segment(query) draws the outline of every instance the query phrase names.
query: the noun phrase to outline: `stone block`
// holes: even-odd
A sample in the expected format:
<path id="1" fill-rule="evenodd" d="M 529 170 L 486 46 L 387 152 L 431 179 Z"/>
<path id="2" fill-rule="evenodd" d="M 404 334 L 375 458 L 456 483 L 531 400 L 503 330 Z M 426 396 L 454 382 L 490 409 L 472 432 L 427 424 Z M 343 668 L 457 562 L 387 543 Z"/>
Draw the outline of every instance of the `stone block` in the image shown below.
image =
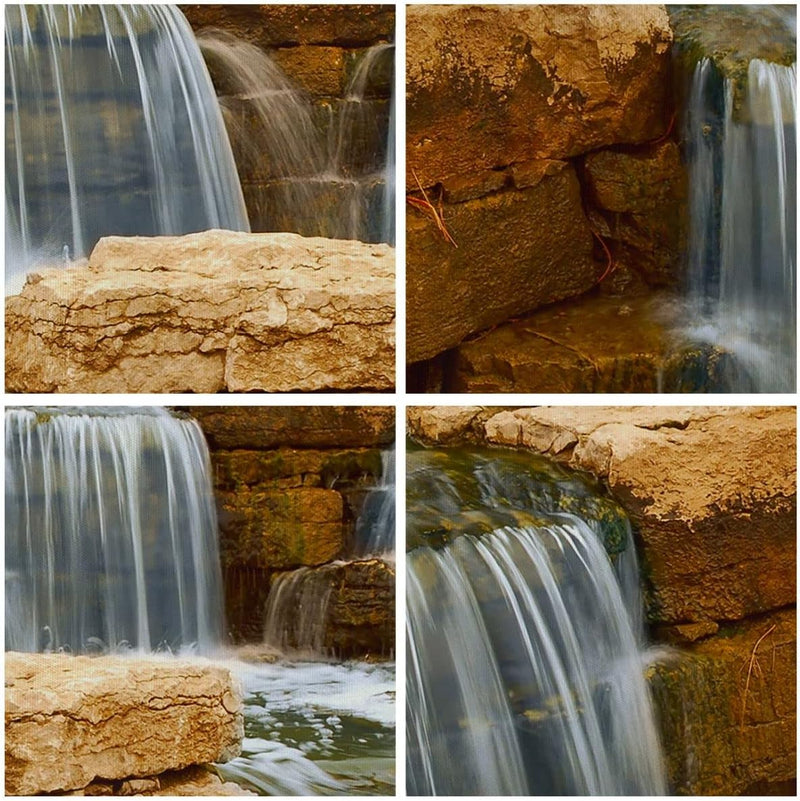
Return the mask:
<path id="1" fill-rule="evenodd" d="M 518 6 L 411 6 L 407 15 L 407 188 L 414 190 L 413 171 L 426 188 L 451 176 L 534 159 L 563 159 L 613 144 L 646 142 L 662 134 L 669 119 L 664 113 L 670 88 L 668 73 L 672 34 L 664 6 L 583 6 L 524 5 Z"/>
<path id="2" fill-rule="evenodd" d="M 7 653 L 5 661 L 5 761 L 6 793 L 13 795 L 39 795 L 81 789 L 97 778 L 112 780 L 148 777 L 202 763 L 228 760 L 238 755 L 243 731 L 241 700 L 228 670 L 208 663 L 155 659 Z"/>
<path id="3" fill-rule="evenodd" d="M 407 219 L 407 362 L 426 360 L 460 343 L 465 337 L 541 306 L 588 290 L 598 278 L 599 266 L 593 262 L 592 236 L 583 213 L 579 185 L 573 169 L 564 164 L 558 173 L 543 178 L 536 186 L 520 191 L 503 191 L 458 204 L 444 206 L 444 222 L 458 247 L 444 240 L 431 217 L 410 208 Z"/>
<path id="4" fill-rule="evenodd" d="M 20 294 L 6 299 L 6 379 L 8 391 L 43 392 L 167 392 L 360 390 L 389 389 L 394 385 L 394 258 L 390 246 L 299 237 L 293 234 L 248 234 L 226 231 L 211 231 L 179 237 L 108 237 L 99 242 L 86 265 L 44 270 L 30 277 Z"/>

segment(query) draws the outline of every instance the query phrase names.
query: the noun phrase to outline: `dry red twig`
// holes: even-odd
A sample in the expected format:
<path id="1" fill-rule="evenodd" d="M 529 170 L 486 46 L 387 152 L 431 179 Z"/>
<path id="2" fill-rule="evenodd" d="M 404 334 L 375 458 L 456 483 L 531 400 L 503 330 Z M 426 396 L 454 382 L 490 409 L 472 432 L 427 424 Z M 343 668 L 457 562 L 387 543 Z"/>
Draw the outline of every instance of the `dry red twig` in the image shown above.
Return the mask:
<path id="1" fill-rule="evenodd" d="M 762 641 L 775 630 L 776 627 L 774 623 L 760 636 L 754 645 L 747 663 L 748 668 L 746 680 L 742 698 L 742 705 L 740 725 L 740 729 L 744 730 L 745 722 L 746 708 L 751 679 L 754 674 L 758 678 L 763 678 L 763 672 L 757 658 L 757 651 Z M 773 646 L 773 668 L 775 655 Z M 743 664 L 742 670 L 745 668 Z"/>
<path id="2" fill-rule="evenodd" d="M 449 232 L 444 222 L 441 201 L 441 195 L 439 199 L 439 210 L 430 201 L 415 172 L 411 171 L 423 197 L 422 199 L 409 195 L 406 199 L 409 204 L 430 216 L 434 221 L 437 228 L 448 243 L 457 248 L 457 244 Z"/>
<path id="3" fill-rule="evenodd" d="M 646 144 L 653 145 L 659 144 L 669 138 L 672 132 L 676 118 L 676 113 L 677 112 L 673 111 L 667 129 L 664 134 L 657 138 Z"/>
<path id="4" fill-rule="evenodd" d="M 594 229 L 590 229 L 595 238 L 596 238 L 602 247 L 606 255 L 608 262 L 605 270 L 601 277 L 597 281 L 595 285 L 600 283 L 611 274 L 613 273 L 616 267 L 610 250 L 603 239 Z"/>

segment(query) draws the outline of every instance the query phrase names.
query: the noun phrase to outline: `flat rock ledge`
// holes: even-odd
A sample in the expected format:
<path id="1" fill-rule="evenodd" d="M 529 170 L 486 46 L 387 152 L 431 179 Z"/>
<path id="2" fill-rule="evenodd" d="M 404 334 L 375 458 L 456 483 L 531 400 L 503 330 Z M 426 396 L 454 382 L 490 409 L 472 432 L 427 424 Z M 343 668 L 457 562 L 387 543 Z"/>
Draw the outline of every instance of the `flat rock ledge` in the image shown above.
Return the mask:
<path id="1" fill-rule="evenodd" d="M 394 388 L 395 348 L 394 338 L 395 292 L 394 249 L 387 245 L 304 237 L 287 233 L 250 234 L 226 231 L 209 231 L 178 237 L 106 237 L 98 243 L 87 262 L 63 269 L 47 269 L 30 275 L 20 294 L 6 299 L 6 389 L 12 392 L 195 392 L 383 391 Z"/>
<path id="2" fill-rule="evenodd" d="M 243 734 L 241 699 L 228 670 L 199 660 L 190 662 L 154 658 L 100 657 L 7 653 L 5 661 L 5 790 L 7 795 L 34 795 L 80 791 L 91 784 L 115 786 L 120 779 L 133 786 L 118 789 L 146 791 L 143 780 L 151 780 L 149 794 L 157 789 L 152 777 L 210 762 L 226 761 L 238 755 Z"/>

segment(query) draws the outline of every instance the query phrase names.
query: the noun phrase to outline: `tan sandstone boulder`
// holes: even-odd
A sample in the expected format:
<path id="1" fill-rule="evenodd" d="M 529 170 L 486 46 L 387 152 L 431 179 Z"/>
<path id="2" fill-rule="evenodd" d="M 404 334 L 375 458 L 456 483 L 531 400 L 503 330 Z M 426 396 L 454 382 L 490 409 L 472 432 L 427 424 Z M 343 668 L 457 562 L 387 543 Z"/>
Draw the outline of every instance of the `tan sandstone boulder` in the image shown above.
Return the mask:
<path id="1" fill-rule="evenodd" d="M 47 270 L 29 278 L 21 293 L 6 300 L 6 381 L 8 391 L 47 392 L 193 392 L 242 391 L 385 390 L 394 386 L 394 252 L 391 246 L 303 237 L 287 233 L 259 234 L 212 231 L 180 237 L 108 237 L 99 242 L 86 265 Z"/>
<path id="2" fill-rule="evenodd" d="M 228 760 L 238 755 L 243 731 L 241 700 L 228 670 L 205 663 L 155 659 L 7 653 L 5 663 L 6 794 L 33 795 L 81 789 L 96 779 L 112 780 L 148 777 L 202 763 Z"/>

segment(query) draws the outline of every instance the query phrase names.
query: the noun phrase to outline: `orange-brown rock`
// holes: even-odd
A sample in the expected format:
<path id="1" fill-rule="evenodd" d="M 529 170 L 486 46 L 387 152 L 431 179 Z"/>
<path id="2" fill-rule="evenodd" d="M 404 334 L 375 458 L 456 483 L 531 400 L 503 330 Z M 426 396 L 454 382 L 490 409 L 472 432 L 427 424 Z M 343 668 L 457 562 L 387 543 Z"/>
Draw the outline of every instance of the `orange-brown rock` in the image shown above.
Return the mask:
<path id="1" fill-rule="evenodd" d="M 409 208 L 407 220 L 407 362 L 426 360 L 462 341 L 465 337 L 548 303 L 587 291 L 601 274 L 592 257 L 592 235 L 582 209 L 580 188 L 573 168 L 560 161 L 557 171 L 543 172 L 540 181 L 526 189 L 495 192 L 466 202 L 446 205 L 444 222 L 457 247 L 445 240 L 430 216 Z"/>
<path id="2" fill-rule="evenodd" d="M 723 627 L 717 635 L 680 650 L 664 653 L 647 672 L 659 719 L 670 787 L 674 793 L 697 796 L 714 795 L 784 795 L 796 774 L 796 614 L 793 609 L 773 613 L 740 623 Z"/>
<path id="3" fill-rule="evenodd" d="M 748 378 L 732 354 L 719 346 L 693 342 L 676 331 L 680 311 L 673 296 L 662 292 L 648 296 L 626 297 L 586 296 L 543 308 L 521 319 L 503 324 L 470 342 L 462 343 L 451 355 L 443 391 L 466 393 L 506 393 L 689 392 L 727 392 L 733 386 L 746 384 Z"/>
<path id="4" fill-rule="evenodd" d="M 298 406 L 210 407 L 191 407 L 190 413 L 200 424 L 212 450 L 270 450 L 283 447 L 310 449 L 371 447 L 390 444 L 395 438 L 394 407 Z"/>
<path id="5" fill-rule="evenodd" d="M 615 270 L 625 269 L 635 272 L 650 286 L 677 286 L 681 277 L 687 237 L 687 176 L 677 143 L 668 141 L 632 152 L 604 150 L 587 155 L 584 160 L 587 202 L 600 212 L 592 215 L 591 220 L 597 232 L 614 248 Z"/>
<path id="6" fill-rule="evenodd" d="M 210 231 L 181 237 L 110 237 L 100 240 L 86 265 L 44 270 L 30 278 L 19 294 L 6 300 L 6 386 L 12 392 L 152 392 L 283 391 L 388 389 L 394 385 L 394 256 L 390 246 L 302 237 L 294 234 L 248 234 L 225 231 Z"/>
<path id="7" fill-rule="evenodd" d="M 238 755 L 243 731 L 241 701 L 228 670 L 208 663 L 150 659 L 6 653 L 5 702 L 5 793 L 13 795 L 35 795 L 81 789 L 97 778 L 109 781 L 152 777 L 164 772 L 213 761 L 225 761 Z"/>
<path id="8" fill-rule="evenodd" d="M 393 37 L 395 16 L 394 6 L 389 4 L 337 5 L 333 4 L 315 5 L 202 4 L 179 6 L 195 30 L 205 27 L 219 27 L 239 37 L 265 48 L 311 44 L 331 44 L 349 46 L 370 44 Z"/>
<path id="9" fill-rule="evenodd" d="M 417 178 L 426 188 L 451 176 L 539 158 L 566 158 L 616 143 L 640 143 L 657 137 L 666 129 L 669 56 L 672 35 L 664 6 L 599 5 L 443 6 L 411 6 L 407 13 L 407 189 L 414 190 Z"/>
<path id="10" fill-rule="evenodd" d="M 284 569 L 293 567 L 319 565 L 331 560 L 341 553 L 344 543 L 343 498 L 337 491 L 320 488 L 269 490 L 240 488 L 235 491 L 218 490 L 216 494 L 221 537 L 220 544 L 223 568 L 239 568 Z"/>

